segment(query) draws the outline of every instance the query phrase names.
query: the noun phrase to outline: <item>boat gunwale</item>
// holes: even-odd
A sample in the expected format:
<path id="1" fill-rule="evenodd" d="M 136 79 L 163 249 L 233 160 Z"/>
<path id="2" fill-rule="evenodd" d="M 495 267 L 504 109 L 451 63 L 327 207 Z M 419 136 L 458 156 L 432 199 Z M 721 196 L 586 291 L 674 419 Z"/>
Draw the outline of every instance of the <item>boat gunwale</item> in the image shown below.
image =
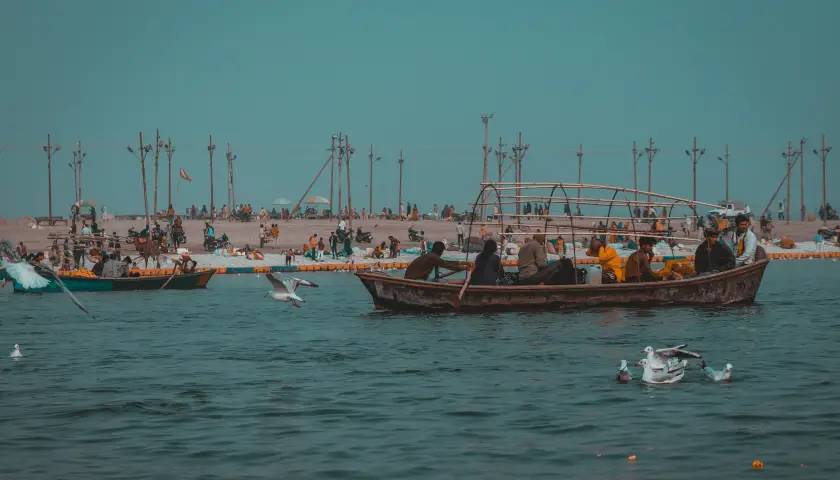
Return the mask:
<path id="1" fill-rule="evenodd" d="M 651 288 L 688 287 L 712 283 L 732 277 L 747 275 L 754 270 L 764 269 L 769 262 L 767 258 L 746 265 L 720 272 L 678 280 L 671 280 L 652 282 L 619 283 L 615 284 L 581 284 L 559 285 L 471 285 L 466 288 L 465 293 L 489 293 L 508 292 L 512 291 L 526 293 L 572 291 L 584 290 L 591 291 L 633 290 L 643 289 L 647 290 Z M 448 283 L 441 283 L 425 280 L 417 280 L 394 277 L 384 273 L 376 272 L 357 272 L 356 276 L 363 280 L 378 281 L 431 290 L 458 291 L 462 288 L 464 284 Z"/>

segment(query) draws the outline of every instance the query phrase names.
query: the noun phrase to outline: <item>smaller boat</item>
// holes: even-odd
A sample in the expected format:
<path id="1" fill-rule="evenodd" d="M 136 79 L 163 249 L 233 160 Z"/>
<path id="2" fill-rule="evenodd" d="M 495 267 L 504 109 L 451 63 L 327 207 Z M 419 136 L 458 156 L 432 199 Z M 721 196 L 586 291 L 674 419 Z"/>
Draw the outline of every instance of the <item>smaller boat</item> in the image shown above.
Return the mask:
<path id="1" fill-rule="evenodd" d="M 189 273 L 179 273 L 175 275 L 153 275 L 115 278 L 70 276 L 59 274 L 62 281 L 68 290 L 78 292 L 126 291 L 139 290 L 187 290 L 204 288 L 215 273 L 216 269 L 204 269 Z M 13 280 L 14 291 L 20 293 L 60 292 L 61 288 L 54 280 L 50 280 L 50 284 L 42 288 L 26 288 Z"/>

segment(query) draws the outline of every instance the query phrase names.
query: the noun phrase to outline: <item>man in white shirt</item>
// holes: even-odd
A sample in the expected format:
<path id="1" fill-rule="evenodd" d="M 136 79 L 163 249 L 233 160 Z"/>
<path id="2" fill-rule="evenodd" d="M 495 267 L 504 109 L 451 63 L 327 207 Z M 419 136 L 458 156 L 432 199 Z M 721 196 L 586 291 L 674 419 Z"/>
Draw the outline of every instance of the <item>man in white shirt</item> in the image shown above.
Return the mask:
<path id="1" fill-rule="evenodd" d="M 736 267 L 753 263 L 755 259 L 757 240 L 756 236 L 750 229 L 750 220 L 748 216 L 743 214 L 738 214 L 735 220 L 736 224 L 736 228 L 727 233 L 724 237 L 724 241 L 734 254 L 736 258 Z"/>

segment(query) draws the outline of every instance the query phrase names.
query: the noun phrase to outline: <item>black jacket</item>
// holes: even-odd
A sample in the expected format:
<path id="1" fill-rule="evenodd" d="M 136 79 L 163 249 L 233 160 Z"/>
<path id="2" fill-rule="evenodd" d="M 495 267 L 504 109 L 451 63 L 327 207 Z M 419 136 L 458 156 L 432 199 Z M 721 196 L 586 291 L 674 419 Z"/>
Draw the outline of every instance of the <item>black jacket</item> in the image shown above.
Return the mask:
<path id="1" fill-rule="evenodd" d="M 698 246 L 695 254 L 695 258 L 694 262 L 695 270 L 698 274 L 702 273 L 728 270 L 735 267 L 735 258 L 731 250 L 725 244 L 718 242 L 709 250 L 708 245 L 705 241 Z"/>

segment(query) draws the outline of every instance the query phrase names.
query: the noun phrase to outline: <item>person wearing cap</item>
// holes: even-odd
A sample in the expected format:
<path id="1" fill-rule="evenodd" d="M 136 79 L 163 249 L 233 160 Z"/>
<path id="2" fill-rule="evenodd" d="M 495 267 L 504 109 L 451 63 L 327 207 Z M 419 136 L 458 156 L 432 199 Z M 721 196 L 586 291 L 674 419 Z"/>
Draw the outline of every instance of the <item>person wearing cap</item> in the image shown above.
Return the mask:
<path id="1" fill-rule="evenodd" d="M 713 228 L 709 228 L 705 230 L 705 241 L 699 245 L 695 252 L 694 266 L 697 274 L 711 273 L 721 271 L 729 270 L 735 267 L 735 258 L 731 250 L 724 244 L 719 241 L 719 232 Z"/>
<path id="2" fill-rule="evenodd" d="M 629 256 L 625 265 L 625 282 L 630 283 L 652 282 L 661 280 L 659 275 L 651 269 L 650 265 L 651 257 L 653 257 L 653 247 L 657 241 L 654 238 L 645 236 L 639 239 L 639 246 L 638 250 Z"/>
<path id="3" fill-rule="evenodd" d="M 724 241 L 735 256 L 735 265 L 740 266 L 753 263 L 755 259 L 757 240 L 755 235 L 750 228 L 750 218 L 744 214 L 738 214 L 735 220 L 736 228 L 724 235 Z"/>

